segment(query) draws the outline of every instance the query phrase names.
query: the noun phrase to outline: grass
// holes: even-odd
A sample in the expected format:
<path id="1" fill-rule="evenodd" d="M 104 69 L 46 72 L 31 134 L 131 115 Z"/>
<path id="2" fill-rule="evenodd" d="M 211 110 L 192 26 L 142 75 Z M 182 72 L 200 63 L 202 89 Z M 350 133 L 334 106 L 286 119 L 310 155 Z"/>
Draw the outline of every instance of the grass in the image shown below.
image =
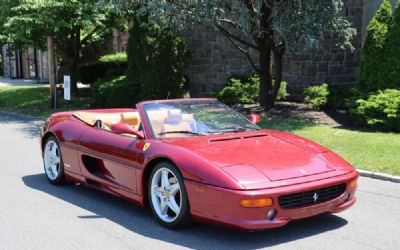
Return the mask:
<path id="1" fill-rule="evenodd" d="M 353 130 L 342 128 L 336 128 L 315 124 L 307 121 L 275 117 L 273 118 L 263 119 L 260 123 L 260 127 L 272 129 L 288 131 L 307 138 L 320 144 L 335 152 L 351 163 L 357 168 L 371 171 L 388 173 L 394 175 L 400 175 L 400 133 L 374 132 L 370 132 Z"/>
<path id="2" fill-rule="evenodd" d="M 49 89 L 42 87 L 0 87 L 0 110 L 20 113 L 30 115 L 36 117 L 44 118 L 55 112 L 70 110 L 81 109 L 85 109 L 89 108 L 90 98 L 86 97 L 72 98 L 72 100 L 69 104 L 61 97 L 58 104 L 60 108 L 55 111 L 49 107 L 50 100 L 49 99 Z"/>

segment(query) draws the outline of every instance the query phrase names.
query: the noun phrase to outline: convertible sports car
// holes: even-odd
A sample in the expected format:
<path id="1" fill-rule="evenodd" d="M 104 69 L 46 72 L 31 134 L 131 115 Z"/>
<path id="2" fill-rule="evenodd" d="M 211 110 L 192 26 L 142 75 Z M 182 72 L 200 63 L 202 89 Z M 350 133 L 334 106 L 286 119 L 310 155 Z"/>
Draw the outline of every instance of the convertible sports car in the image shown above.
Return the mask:
<path id="1" fill-rule="evenodd" d="M 149 101 L 139 103 L 136 109 L 106 109 L 56 113 L 49 117 L 43 126 L 41 141 L 45 174 L 51 183 L 58 184 L 70 181 L 96 188 L 137 203 L 141 206 L 149 206 L 158 222 L 167 227 L 174 228 L 188 224 L 192 220 L 210 222 L 247 230 L 257 230 L 283 226 L 290 221 L 325 213 L 338 213 L 354 204 L 358 174 L 351 165 L 329 150 L 304 138 L 289 133 L 260 129 L 256 124 L 261 118 L 253 113 L 247 118 L 217 100 L 209 98 Z"/>

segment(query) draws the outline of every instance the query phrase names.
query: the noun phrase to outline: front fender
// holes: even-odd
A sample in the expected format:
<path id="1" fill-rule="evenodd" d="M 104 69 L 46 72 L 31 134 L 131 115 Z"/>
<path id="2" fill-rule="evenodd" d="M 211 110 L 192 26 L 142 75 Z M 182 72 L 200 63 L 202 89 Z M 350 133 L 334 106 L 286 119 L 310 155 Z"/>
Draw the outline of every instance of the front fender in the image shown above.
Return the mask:
<path id="1" fill-rule="evenodd" d="M 177 146 L 161 143 L 157 141 L 152 141 L 148 151 L 147 150 L 144 165 L 153 160 L 159 158 L 166 158 L 173 162 L 180 170 L 184 178 L 190 180 L 214 186 L 238 190 L 245 188 L 225 171 L 197 154 L 187 149 Z"/>

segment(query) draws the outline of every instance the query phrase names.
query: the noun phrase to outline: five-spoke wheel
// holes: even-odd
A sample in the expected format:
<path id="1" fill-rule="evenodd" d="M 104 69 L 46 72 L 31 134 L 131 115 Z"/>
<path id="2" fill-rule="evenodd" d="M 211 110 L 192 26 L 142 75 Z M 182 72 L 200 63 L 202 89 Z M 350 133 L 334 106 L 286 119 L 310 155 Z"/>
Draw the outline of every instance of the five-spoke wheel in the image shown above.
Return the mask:
<path id="1" fill-rule="evenodd" d="M 153 170 L 151 174 L 148 188 L 149 192 L 149 202 L 154 215 L 161 224 L 168 227 L 173 228 L 179 227 L 187 224 L 190 220 L 189 207 L 186 190 L 183 181 L 183 179 L 178 169 L 172 164 L 168 162 L 160 162 Z"/>
<path id="2" fill-rule="evenodd" d="M 63 182 L 64 178 L 64 171 L 61 154 L 59 146 L 57 139 L 53 136 L 50 136 L 45 143 L 43 155 L 44 167 L 46 175 L 49 181 L 54 184 L 59 184 Z"/>

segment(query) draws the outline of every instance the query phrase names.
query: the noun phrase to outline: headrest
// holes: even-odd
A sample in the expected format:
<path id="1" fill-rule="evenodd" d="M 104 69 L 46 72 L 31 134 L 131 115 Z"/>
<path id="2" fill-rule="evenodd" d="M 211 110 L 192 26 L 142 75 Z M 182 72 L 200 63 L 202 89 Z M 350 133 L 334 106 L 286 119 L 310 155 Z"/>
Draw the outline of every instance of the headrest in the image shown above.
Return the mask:
<path id="1" fill-rule="evenodd" d="M 168 114 L 166 118 L 164 119 L 164 123 L 169 124 L 178 124 L 182 122 L 182 117 L 181 110 L 177 109 L 173 109 L 175 110 L 168 110 Z"/>
<path id="2" fill-rule="evenodd" d="M 128 112 L 130 113 L 122 113 L 121 115 L 121 119 L 123 123 L 127 123 L 131 125 L 137 125 L 139 123 L 138 114 L 133 112 Z"/>

